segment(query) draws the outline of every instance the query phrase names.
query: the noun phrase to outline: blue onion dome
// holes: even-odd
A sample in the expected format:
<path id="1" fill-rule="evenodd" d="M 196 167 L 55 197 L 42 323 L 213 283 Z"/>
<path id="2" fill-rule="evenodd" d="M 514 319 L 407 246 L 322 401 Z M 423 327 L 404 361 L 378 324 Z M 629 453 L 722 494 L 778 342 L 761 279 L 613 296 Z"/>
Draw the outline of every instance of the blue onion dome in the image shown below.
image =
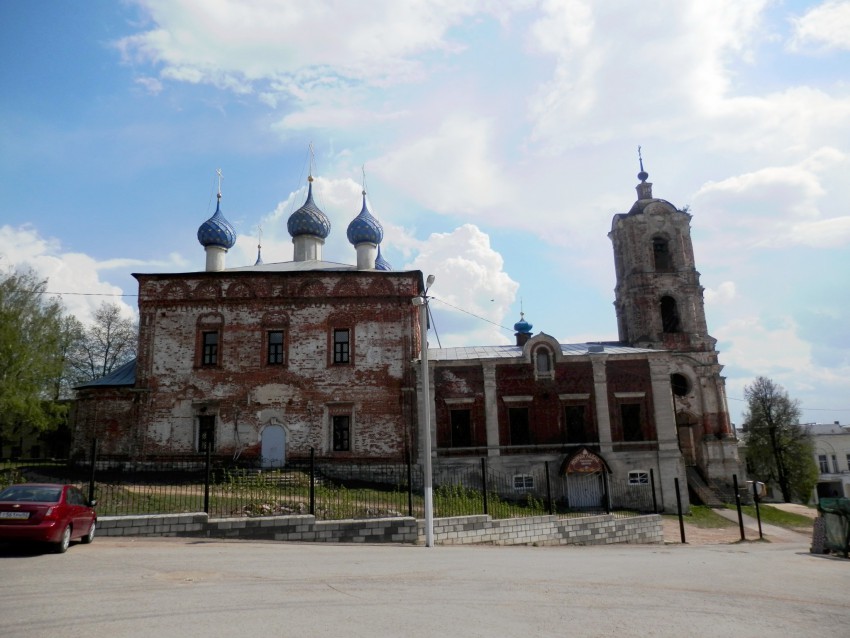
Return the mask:
<path id="1" fill-rule="evenodd" d="M 525 321 L 523 312 L 521 312 L 521 316 L 520 321 L 514 324 L 514 330 L 519 333 L 530 334 L 533 327 L 533 325 Z"/>
<path id="2" fill-rule="evenodd" d="M 392 271 L 392 267 L 390 263 L 382 256 L 381 251 L 380 245 L 378 245 L 378 249 L 377 256 L 375 262 L 375 270 L 386 271 Z"/>
<path id="3" fill-rule="evenodd" d="M 383 228 L 376 218 L 369 211 L 366 199 L 365 189 L 362 193 L 363 197 L 363 203 L 361 211 L 350 223 L 347 230 L 347 235 L 349 242 L 353 245 L 364 243 L 380 244 L 383 238 Z"/>
<path id="4" fill-rule="evenodd" d="M 327 238 L 330 233 L 331 225 L 329 219 L 318 207 L 313 201 L 312 192 L 312 185 L 313 179 L 311 175 L 308 179 L 308 194 L 305 203 L 288 218 L 287 227 L 289 234 L 293 237 L 304 235 L 311 235 L 323 239 Z"/>
<path id="5" fill-rule="evenodd" d="M 221 192 L 217 197 L 217 207 L 215 212 L 212 217 L 203 223 L 199 228 L 197 234 L 198 240 L 203 247 L 213 246 L 217 246 L 229 249 L 235 245 L 236 241 L 236 233 L 229 221 L 225 219 L 220 209 Z"/>

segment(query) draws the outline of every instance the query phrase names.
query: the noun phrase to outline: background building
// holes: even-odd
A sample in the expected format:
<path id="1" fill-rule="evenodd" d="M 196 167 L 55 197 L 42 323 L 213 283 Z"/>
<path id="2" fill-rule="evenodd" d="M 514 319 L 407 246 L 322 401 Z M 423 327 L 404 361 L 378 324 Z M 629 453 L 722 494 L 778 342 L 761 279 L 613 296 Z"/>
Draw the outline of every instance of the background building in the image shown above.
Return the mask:
<path id="1" fill-rule="evenodd" d="M 850 426 L 842 425 L 837 421 L 831 424 L 808 424 L 804 426 L 812 438 L 815 451 L 815 456 L 819 469 L 819 477 L 815 492 L 815 498 L 828 497 L 839 497 L 850 498 Z"/>
<path id="2" fill-rule="evenodd" d="M 140 327 L 138 359 L 120 372 L 78 389 L 76 449 L 96 437 L 105 452 L 128 454 L 186 454 L 206 449 L 274 467 L 313 451 L 320 457 L 358 462 L 424 460 L 423 401 L 430 400 L 432 457 L 436 477 L 485 461 L 526 490 L 539 489 L 538 468 L 553 469 L 558 496 L 575 505 L 598 506 L 612 479 L 637 484 L 658 480 L 665 508 L 673 508 L 675 478 L 683 484 L 727 486 L 740 470 L 714 338 L 709 337 L 690 235 L 690 215 L 655 197 L 641 165 L 638 199 L 627 213 L 615 215 L 611 231 L 616 269 L 615 305 L 621 341 L 614 343 L 561 344 L 545 333 L 532 334 L 532 325 L 522 318 L 515 326 L 516 345 L 430 349 L 430 397 L 423 397 L 418 312 L 411 299 L 425 292 L 421 271 L 394 272 L 379 254 L 383 230 L 369 210 L 364 190 L 361 212 L 348 225 L 347 236 L 356 251 L 356 266 L 324 261 L 321 249 L 331 229 L 330 219 L 313 202 L 311 177 L 306 202 L 287 220 L 294 247 L 294 261 L 264 265 L 260 252 L 253 266 L 226 268 L 225 258 L 236 237 L 220 208 L 199 229 L 197 238 L 207 253 L 205 272 L 138 275 Z"/>

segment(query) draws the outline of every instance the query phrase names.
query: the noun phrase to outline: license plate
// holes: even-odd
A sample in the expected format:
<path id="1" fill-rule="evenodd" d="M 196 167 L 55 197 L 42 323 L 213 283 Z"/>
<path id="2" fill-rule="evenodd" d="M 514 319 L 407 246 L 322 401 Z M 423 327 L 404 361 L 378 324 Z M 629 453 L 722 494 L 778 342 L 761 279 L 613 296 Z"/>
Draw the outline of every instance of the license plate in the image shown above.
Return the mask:
<path id="1" fill-rule="evenodd" d="M 19 511 L 4 511 L 0 513 L 0 518 L 15 519 L 28 519 L 30 514 L 29 512 Z"/>

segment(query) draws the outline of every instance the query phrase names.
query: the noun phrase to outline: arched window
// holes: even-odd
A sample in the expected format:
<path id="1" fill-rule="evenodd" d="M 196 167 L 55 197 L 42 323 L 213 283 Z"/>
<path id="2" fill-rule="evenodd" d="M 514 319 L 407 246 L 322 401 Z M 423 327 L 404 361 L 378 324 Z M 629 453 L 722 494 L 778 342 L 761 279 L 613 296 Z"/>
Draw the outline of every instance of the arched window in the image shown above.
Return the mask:
<path id="1" fill-rule="evenodd" d="M 678 373 L 670 374 L 671 388 L 674 395 L 679 397 L 686 396 L 690 391 L 690 383 L 686 376 Z"/>
<path id="2" fill-rule="evenodd" d="M 677 333 L 681 331 L 680 320 L 676 300 L 669 296 L 665 296 L 661 298 L 660 304 L 662 323 L 662 329 L 664 333 Z"/>
<path id="3" fill-rule="evenodd" d="M 535 364 L 537 373 L 543 375 L 547 375 L 551 373 L 551 354 L 547 348 L 542 347 L 535 350 Z"/>
<path id="4" fill-rule="evenodd" d="M 663 272 L 669 272 L 673 270 L 673 265 L 669 247 L 669 241 L 663 237 L 654 237 L 652 241 L 653 243 L 654 266 L 656 271 Z"/>

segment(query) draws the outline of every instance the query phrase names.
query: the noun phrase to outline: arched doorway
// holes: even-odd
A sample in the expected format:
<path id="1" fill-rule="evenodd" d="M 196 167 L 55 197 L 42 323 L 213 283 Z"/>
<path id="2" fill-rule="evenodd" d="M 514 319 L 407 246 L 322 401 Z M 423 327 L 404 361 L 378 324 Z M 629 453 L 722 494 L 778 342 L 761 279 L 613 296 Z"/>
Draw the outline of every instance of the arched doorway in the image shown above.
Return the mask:
<path id="1" fill-rule="evenodd" d="M 560 474 L 566 477 L 567 496 L 568 504 L 571 509 L 598 509 L 605 506 L 605 474 L 608 470 L 606 463 L 598 454 L 583 447 L 581 450 L 566 458 L 562 464 Z"/>
<path id="2" fill-rule="evenodd" d="M 694 430 L 698 424 L 697 418 L 686 412 L 679 412 L 676 416 L 678 439 L 679 447 L 686 465 L 692 466 L 697 464 Z"/>
<path id="3" fill-rule="evenodd" d="M 603 475 L 601 471 L 587 474 L 567 474 L 568 503 L 571 509 L 597 509 L 603 506 L 604 489 L 603 486 Z"/>
<path id="4" fill-rule="evenodd" d="M 263 468 L 268 468 L 283 467 L 285 463 L 286 439 L 286 434 L 284 428 L 279 424 L 270 424 L 263 429 L 261 435 L 261 464 Z"/>

